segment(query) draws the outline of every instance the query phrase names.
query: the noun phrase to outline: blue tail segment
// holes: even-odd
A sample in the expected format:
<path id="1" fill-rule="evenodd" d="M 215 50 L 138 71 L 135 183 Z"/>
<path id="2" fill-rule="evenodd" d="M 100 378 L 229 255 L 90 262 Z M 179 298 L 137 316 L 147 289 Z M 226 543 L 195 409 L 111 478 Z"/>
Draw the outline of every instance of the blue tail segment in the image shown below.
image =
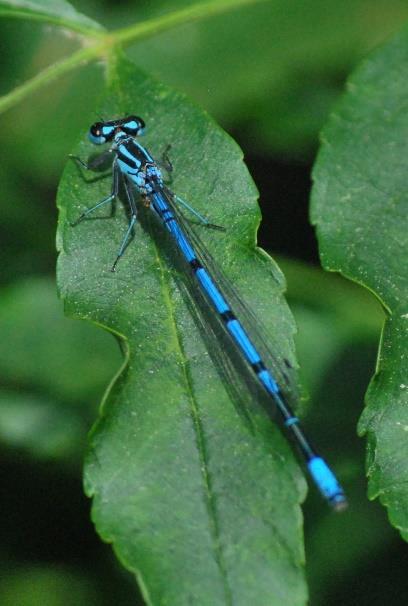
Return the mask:
<path id="1" fill-rule="evenodd" d="M 323 495 L 336 510 L 344 509 L 347 505 L 346 498 L 343 490 L 336 478 L 334 474 L 324 460 L 318 456 L 314 456 L 307 464 L 310 473 L 322 495 Z"/>
<path id="2" fill-rule="evenodd" d="M 103 122 L 98 122 L 91 126 L 89 136 L 94 144 L 113 143 L 107 153 L 113 157 L 113 187 L 110 195 L 81 214 L 74 226 L 96 209 L 114 199 L 118 195 L 120 178 L 124 186 L 130 213 L 129 225 L 122 242 L 112 269 L 115 270 L 117 263 L 124 253 L 132 236 L 137 216 L 137 207 L 134 195 L 135 190 L 139 193 L 144 206 L 152 210 L 172 237 L 179 252 L 186 262 L 199 289 L 210 307 L 224 327 L 226 332 L 258 382 L 279 412 L 284 425 L 296 444 L 319 491 L 335 510 L 345 509 L 347 502 L 344 492 L 335 476 L 323 459 L 314 451 L 300 425 L 299 419 L 293 413 L 276 378 L 267 367 L 258 350 L 255 339 L 249 335 L 257 333 L 253 325 L 248 324 L 248 332 L 234 312 L 233 295 L 226 296 L 225 293 L 233 293 L 233 289 L 219 276 L 217 270 L 210 271 L 209 254 L 204 250 L 199 254 L 200 246 L 196 250 L 190 229 L 179 217 L 174 202 L 181 204 L 205 226 L 219 229 L 223 228 L 213 224 L 165 186 L 159 167 L 147 150 L 136 141 L 136 136 L 141 133 L 145 125 L 142 119 L 133 115 L 121 119 Z M 92 168 L 92 164 L 87 164 L 76 158 L 84 168 Z"/>

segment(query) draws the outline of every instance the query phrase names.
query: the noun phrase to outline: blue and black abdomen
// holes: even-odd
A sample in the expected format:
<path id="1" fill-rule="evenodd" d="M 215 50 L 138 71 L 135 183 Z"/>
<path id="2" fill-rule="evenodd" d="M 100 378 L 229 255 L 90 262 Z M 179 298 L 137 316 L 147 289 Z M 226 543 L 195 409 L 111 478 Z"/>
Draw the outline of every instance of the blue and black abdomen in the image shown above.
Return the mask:
<path id="1" fill-rule="evenodd" d="M 122 119 L 96 123 L 90 127 L 89 138 L 94 144 L 101 144 L 115 140 L 109 151 L 114 153 L 114 182 L 111 193 L 93 207 L 82 213 L 77 223 L 96 209 L 112 200 L 119 192 L 119 176 L 125 179 L 124 188 L 130 207 L 130 219 L 128 228 L 112 269 L 114 271 L 118 262 L 131 238 L 137 218 L 137 207 L 129 183 L 142 195 L 145 206 L 149 206 L 156 214 L 172 238 L 180 254 L 189 267 L 191 273 L 214 317 L 225 328 L 225 333 L 234 344 L 240 360 L 244 361 L 258 384 L 270 398 L 268 402 L 275 405 L 304 458 L 309 471 L 319 490 L 335 509 L 343 509 L 346 504 L 345 495 L 337 479 L 324 460 L 314 451 L 300 425 L 299 420 L 293 413 L 282 390 L 282 377 L 274 372 L 258 345 L 261 341 L 251 336 L 258 334 L 252 322 L 243 323 L 236 311 L 240 311 L 239 297 L 236 301 L 236 308 L 229 302 L 235 299 L 227 294 L 233 289 L 221 280 L 216 270 L 212 276 L 211 265 L 206 263 L 207 255 L 205 251 L 201 257 L 194 246 L 194 237 L 189 237 L 189 231 L 178 218 L 177 213 L 174 209 L 175 201 L 181 203 L 203 223 L 209 226 L 216 227 L 181 199 L 170 192 L 164 185 L 160 169 L 148 151 L 134 139 L 144 128 L 144 121 L 134 115 Z M 285 370 L 281 375 L 285 378 Z M 85 167 L 90 167 L 82 162 Z"/>

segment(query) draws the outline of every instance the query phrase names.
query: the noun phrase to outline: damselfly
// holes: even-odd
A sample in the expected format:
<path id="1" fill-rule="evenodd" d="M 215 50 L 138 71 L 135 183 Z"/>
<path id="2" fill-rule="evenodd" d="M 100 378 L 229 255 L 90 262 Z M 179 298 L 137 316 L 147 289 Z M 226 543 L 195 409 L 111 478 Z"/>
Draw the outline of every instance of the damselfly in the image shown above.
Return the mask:
<path id="1" fill-rule="evenodd" d="M 281 374 L 268 365 L 266 358 L 262 354 L 256 336 L 259 331 L 254 324 L 252 316 L 250 323 L 235 315 L 236 309 L 242 309 L 242 304 L 233 301 L 234 290 L 221 274 L 212 267 L 211 257 L 201 246 L 197 246 L 197 239 L 187 222 L 182 219 L 178 206 L 182 206 L 204 225 L 214 229 L 224 229 L 212 223 L 183 200 L 171 192 L 164 181 L 160 167 L 147 150 L 135 138 L 143 132 L 145 124 L 139 116 L 130 116 L 120 119 L 97 122 L 90 127 L 89 140 L 96 145 L 112 142 L 111 146 L 106 152 L 89 163 L 75 157 L 85 169 L 95 169 L 109 154 L 113 159 L 113 182 L 110 194 L 80 215 L 73 225 L 77 224 L 95 210 L 114 200 L 118 196 L 121 183 L 129 208 L 129 224 L 112 267 L 114 271 L 132 236 L 138 213 L 135 194 L 139 194 L 143 205 L 153 212 L 167 231 L 210 310 L 214 314 L 249 371 L 270 402 L 279 412 L 285 426 L 294 439 L 304 459 L 310 474 L 321 493 L 337 511 L 346 507 L 346 498 L 343 489 L 325 461 L 312 447 L 290 406 L 280 376 L 286 376 L 284 368 Z"/>

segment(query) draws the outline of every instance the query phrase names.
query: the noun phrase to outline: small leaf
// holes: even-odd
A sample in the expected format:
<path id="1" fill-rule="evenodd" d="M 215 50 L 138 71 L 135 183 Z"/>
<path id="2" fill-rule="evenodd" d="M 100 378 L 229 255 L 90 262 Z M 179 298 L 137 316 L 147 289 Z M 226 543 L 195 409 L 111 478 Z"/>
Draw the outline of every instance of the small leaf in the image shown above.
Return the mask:
<path id="1" fill-rule="evenodd" d="M 0 0 L 0 17 L 4 16 L 18 18 L 22 18 L 56 24 L 78 32 L 90 35 L 103 30 L 102 26 L 93 20 L 79 12 L 66 0 Z"/>
<path id="2" fill-rule="evenodd" d="M 408 289 L 408 233 L 406 221 L 408 205 L 407 170 L 406 161 L 408 150 L 408 85 L 405 75 L 408 64 L 408 30 L 404 31 L 366 61 L 350 80 L 347 92 L 324 130 L 322 147 L 315 167 L 312 218 L 317 227 L 322 262 L 328 270 L 337 271 L 370 289 L 382 302 L 388 313 L 383 333 L 376 372 L 367 394 L 367 406 L 360 421 L 359 432 L 368 435 L 368 458 L 369 494 L 371 498 L 379 497 L 388 510 L 391 523 L 400 530 L 404 538 L 408 538 L 408 388 L 407 384 L 408 312 L 407 307 Z"/>
<path id="3" fill-rule="evenodd" d="M 103 539 L 112 543 L 122 563 L 136 575 L 148 604 L 217 604 L 300 605 L 306 603 L 300 511 L 297 504 L 304 496 L 305 485 L 296 468 L 289 445 L 257 403 L 251 403 L 251 422 L 238 411 L 212 357 L 215 344 L 209 347 L 204 333 L 194 321 L 179 284 L 177 271 L 167 264 L 164 250 L 149 232 L 149 210 L 140 208 L 141 221 L 116 273 L 109 271 L 128 223 L 124 207 L 118 202 L 114 218 L 104 209 L 74 228 L 68 223 L 109 193 L 112 180 L 81 174 L 72 161 L 67 165 L 59 190 L 59 285 L 68 315 L 90 319 L 121 337 L 127 363 L 105 397 L 100 418 L 92 433 L 86 468 L 86 490 L 94 498 L 93 519 Z M 89 113 L 90 123 L 98 114 L 107 119 L 135 112 L 143 117 L 148 127 L 144 143 L 158 159 L 169 143 L 174 172 L 173 190 L 216 223 L 227 227 L 226 234 L 202 229 L 201 237 L 228 277 L 234 282 L 293 363 L 293 322 L 282 296 L 283 278 L 274 263 L 254 246 L 254 233 L 259 220 L 254 186 L 243 163 L 241 150 L 207 116 L 181 95 L 149 78 L 123 59 L 118 60 L 111 89 L 106 91 L 100 106 Z M 83 132 L 75 153 L 85 159 L 96 152 Z"/>

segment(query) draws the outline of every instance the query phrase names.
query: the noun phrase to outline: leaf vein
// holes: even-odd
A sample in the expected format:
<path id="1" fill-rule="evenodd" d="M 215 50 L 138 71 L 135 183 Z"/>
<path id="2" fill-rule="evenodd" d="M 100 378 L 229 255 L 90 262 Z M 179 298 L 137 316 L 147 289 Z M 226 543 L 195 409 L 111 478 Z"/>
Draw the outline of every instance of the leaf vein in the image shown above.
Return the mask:
<path id="1" fill-rule="evenodd" d="M 169 294 L 169 283 L 165 269 L 156 243 L 154 243 L 159 264 L 162 288 L 163 295 L 167 309 L 173 335 L 182 364 L 181 364 L 183 376 L 186 383 L 191 416 L 196 437 L 196 442 L 201 465 L 200 466 L 206 497 L 206 506 L 209 518 L 211 535 L 214 548 L 215 559 L 222 578 L 227 605 L 232 606 L 233 602 L 231 589 L 228 581 L 228 577 L 223 556 L 220 538 L 220 532 L 211 477 L 208 463 L 208 459 L 203 426 L 201 421 L 198 403 L 194 395 L 191 378 L 188 369 L 188 360 L 185 355 L 177 323 L 174 316 L 174 309 Z"/>

